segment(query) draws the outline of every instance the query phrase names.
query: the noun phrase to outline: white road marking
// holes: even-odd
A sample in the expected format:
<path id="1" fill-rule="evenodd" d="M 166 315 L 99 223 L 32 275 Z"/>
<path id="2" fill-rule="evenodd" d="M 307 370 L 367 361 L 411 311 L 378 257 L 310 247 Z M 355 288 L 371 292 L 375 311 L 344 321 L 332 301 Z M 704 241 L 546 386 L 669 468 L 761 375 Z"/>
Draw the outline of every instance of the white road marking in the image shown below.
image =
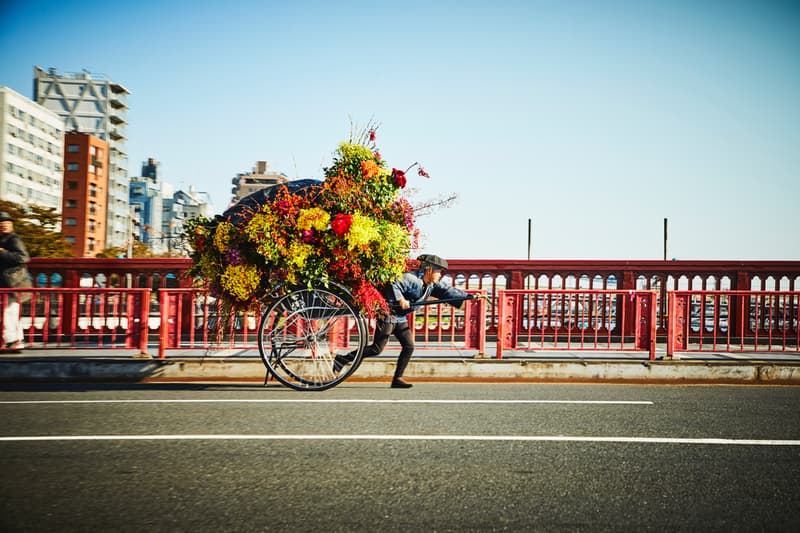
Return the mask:
<path id="1" fill-rule="evenodd" d="M 357 403 L 380 404 L 384 403 L 395 404 L 534 404 L 565 404 L 608 405 L 655 405 L 652 401 L 557 400 L 404 400 L 340 399 L 119 399 L 115 400 L 34 400 L 0 401 L 0 405 L 7 404 L 94 404 L 137 403 L 325 403 Z"/>
<path id="2" fill-rule="evenodd" d="M 41 436 L 12 436 L 0 437 L 0 442 L 69 441 L 154 441 L 177 440 L 267 440 L 271 441 L 284 440 L 365 440 L 383 441 L 394 440 L 417 441 L 483 441 L 544 442 L 572 442 L 638 444 L 664 444 L 769 446 L 800 446 L 800 440 L 746 439 L 712 438 L 683 438 L 600 436 L 572 436 L 556 435 L 552 436 L 496 435 L 377 435 L 331 434 L 327 435 L 279 434 L 186 434 L 182 435 L 63 435 Z"/>

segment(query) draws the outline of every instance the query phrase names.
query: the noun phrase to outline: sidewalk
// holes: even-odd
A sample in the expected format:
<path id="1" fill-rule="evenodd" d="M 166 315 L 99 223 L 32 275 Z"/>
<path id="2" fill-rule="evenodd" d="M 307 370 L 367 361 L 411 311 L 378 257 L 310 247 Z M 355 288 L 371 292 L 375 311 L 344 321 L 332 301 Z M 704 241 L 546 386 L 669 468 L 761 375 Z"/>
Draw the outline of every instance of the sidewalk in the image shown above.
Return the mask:
<path id="1" fill-rule="evenodd" d="M 662 352 L 654 362 L 641 352 L 535 351 L 516 351 L 500 360 L 487 355 L 476 354 L 474 350 L 444 349 L 440 350 L 417 350 L 404 376 L 412 381 L 491 382 L 580 382 L 693 384 L 698 383 L 779 384 L 800 385 L 800 352 L 751 353 L 747 354 L 718 352 L 688 353 L 667 360 Z M 165 359 L 157 359 L 134 350 L 88 349 L 30 349 L 18 355 L 0 355 L 0 383 L 76 381 L 81 382 L 246 382 L 263 383 L 266 372 L 257 350 L 249 349 L 193 350 L 170 350 Z M 349 381 L 383 382 L 390 380 L 398 351 L 389 345 L 384 355 L 365 360 Z"/>

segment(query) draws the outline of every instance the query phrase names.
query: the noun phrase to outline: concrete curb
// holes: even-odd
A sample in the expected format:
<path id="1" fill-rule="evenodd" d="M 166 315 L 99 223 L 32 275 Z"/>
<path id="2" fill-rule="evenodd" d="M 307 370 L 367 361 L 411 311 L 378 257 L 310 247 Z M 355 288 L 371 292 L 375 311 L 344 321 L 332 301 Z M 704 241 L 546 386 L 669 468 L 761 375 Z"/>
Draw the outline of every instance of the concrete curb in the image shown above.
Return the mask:
<path id="1" fill-rule="evenodd" d="M 800 361 L 681 361 L 557 360 L 507 360 L 442 358 L 415 358 L 407 369 L 405 377 L 412 381 L 491 382 L 562 382 L 699 384 L 706 383 L 758 384 L 783 384 L 800 385 Z M 156 359 L 19 357 L 0 359 L 0 383 L 37 382 L 264 382 L 265 368 L 259 359 L 183 359 L 173 358 L 161 360 Z M 391 379 L 395 365 L 392 360 L 366 360 L 349 380 L 355 382 L 382 382 Z"/>

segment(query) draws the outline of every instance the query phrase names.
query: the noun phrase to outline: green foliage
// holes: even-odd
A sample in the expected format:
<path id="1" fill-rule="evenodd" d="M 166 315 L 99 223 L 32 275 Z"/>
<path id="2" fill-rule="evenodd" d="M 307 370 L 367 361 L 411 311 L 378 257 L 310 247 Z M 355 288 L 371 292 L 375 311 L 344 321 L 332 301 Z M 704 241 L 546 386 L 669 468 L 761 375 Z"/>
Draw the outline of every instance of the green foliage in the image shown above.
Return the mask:
<path id="1" fill-rule="evenodd" d="M 13 217 L 15 233 L 19 235 L 32 257 L 73 257 L 70 244 L 65 240 L 63 235 L 55 229 L 61 221 L 61 215 L 53 208 L 32 205 L 27 210 L 16 204 L 0 199 L 0 211 L 6 211 Z"/>

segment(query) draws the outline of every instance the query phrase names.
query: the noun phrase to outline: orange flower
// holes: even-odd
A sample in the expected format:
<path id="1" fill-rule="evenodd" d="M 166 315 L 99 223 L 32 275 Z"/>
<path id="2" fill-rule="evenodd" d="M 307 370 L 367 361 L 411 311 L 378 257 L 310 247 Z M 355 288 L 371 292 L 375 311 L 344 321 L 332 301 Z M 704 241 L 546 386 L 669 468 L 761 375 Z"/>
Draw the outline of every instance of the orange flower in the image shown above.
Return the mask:
<path id="1" fill-rule="evenodd" d="M 377 176 L 379 173 L 379 168 L 374 160 L 367 160 L 361 162 L 361 169 L 363 174 L 365 178 L 371 178 Z"/>

